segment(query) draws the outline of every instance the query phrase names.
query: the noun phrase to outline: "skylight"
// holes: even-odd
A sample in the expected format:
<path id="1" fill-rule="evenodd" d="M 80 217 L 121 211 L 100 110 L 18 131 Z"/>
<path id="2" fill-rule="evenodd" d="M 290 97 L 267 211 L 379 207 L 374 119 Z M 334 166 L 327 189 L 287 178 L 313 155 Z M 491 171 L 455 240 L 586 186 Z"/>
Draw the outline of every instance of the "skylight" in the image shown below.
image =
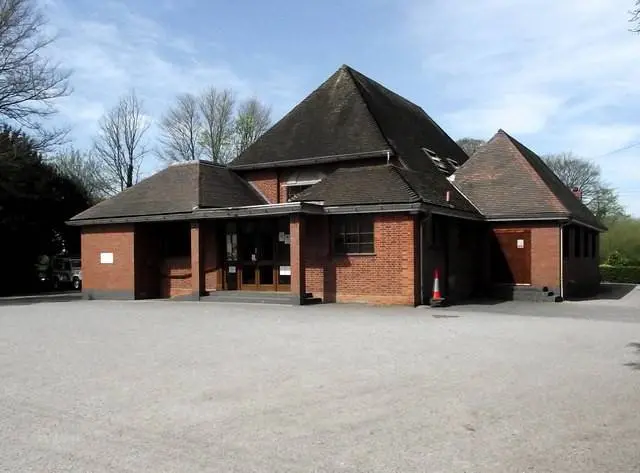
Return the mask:
<path id="1" fill-rule="evenodd" d="M 447 159 L 446 161 L 441 158 L 433 151 L 427 148 L 422 148 L 422 150 L 432 161 L 441 172 L 448 176 L 452 174 L 458 167 L 457 162 L 452 159 Z"/>

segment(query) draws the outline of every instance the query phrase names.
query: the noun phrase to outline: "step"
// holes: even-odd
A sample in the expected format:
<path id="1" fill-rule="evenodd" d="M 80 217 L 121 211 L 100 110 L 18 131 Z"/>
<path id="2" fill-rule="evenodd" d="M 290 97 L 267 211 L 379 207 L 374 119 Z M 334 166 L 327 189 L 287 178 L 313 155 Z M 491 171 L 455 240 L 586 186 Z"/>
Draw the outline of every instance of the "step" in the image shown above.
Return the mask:
<path id="1" fill-rule="evenodd" d="M 525 286 L 496 286 L 490 289 L 491 296 L 504 300 L 538 302 L 556 302 L 558 298 L 558 294 L 549 290 L 545 291 L 540 288 Z"/>
<path id="2" fill-rule="evenodd" d="M 278 304 L 291 305 L 295 303 L 295 299 L 293 295 L 289 293 L 259 292 L 233 291 L 212 291 L 206 296 L 200 298 L 201 301 L 218 302 L 252 303 Z"/>

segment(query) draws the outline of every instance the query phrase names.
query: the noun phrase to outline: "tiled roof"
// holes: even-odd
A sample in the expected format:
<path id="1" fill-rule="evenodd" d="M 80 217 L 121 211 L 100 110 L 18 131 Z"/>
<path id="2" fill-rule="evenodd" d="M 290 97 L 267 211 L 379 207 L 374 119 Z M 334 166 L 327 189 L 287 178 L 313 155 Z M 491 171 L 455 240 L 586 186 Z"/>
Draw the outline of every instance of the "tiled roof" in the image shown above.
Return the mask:
<path id="1" fill-rule="evenodd" d="M 518 218 L 573 217 L 589 225 L 604 229 L 604 227 L 583 203 L 562 182 L 535 153 L 500 129 L 497 134 L 485 145 L 481 147 L 455 174 L 455 184 L 475 205 L 487 218 Z"/>
<path id="2" fill-rule="evenodd" d="M 231 168 L 287 162 L 306 159 L 376 153 L 380 156 L 388 150 L 401 158 L 410 169 L 434 173 L 436 168 L 432 161 L 421 149 L 427 147 L 443 159 L 450 158 L 461 164 L 468 158 L 464 152 L 421 108 L 346 65 L 342 67 L 300 103 L 231 164 Z"/>
<path id="3" fill-rule="evenodd" d="M 393 165 L 376 166 L 355 168 L 343 168 L 337 170 L 319 183 L 297 196 L 296 201 L 321 201 L 330 206 L 349 205 L 413 203 L 422 202 L 478 214 L 475 208 L 446 180 L 432 179 L 432 175 L 400 168 Z M 446 201 L 446 191 L 450 191 L 450 202 Z"/>
<path id="4" fill-rule="evenodd" d="M 320 182 L 298 195 L 296 201 L 321 201 L 330 206 L 350 205 L 406 203 L 420 202 L 420 198 L 400 175 L 393 165 L 376 166 L 338 169 Z"/>
<path id="5" fill-rule="evenodd" d="M 111 198 L 104 201 L 73 217 L 72 221 L 92 220 L 108 218 L 187 213 L 196 208 L 208 208 L 258 205 L 266 203 L 245 181 L 224 167 L 198 161 L 194 161 L 170 166 Z"/>

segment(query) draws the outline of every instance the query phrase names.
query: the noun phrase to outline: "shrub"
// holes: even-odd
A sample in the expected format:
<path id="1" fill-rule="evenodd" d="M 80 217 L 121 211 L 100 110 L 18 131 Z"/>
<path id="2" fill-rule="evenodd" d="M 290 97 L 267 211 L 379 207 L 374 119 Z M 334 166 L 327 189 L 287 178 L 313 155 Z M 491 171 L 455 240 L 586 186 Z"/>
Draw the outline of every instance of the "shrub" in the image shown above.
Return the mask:
<path id="1" fill-rule="evenodd" d="M 625 283 L 629 283 L 640 284 L 640 266 L 619 266 L 601 265 L 600 267 L 601 279 L 606 282 Z"/>

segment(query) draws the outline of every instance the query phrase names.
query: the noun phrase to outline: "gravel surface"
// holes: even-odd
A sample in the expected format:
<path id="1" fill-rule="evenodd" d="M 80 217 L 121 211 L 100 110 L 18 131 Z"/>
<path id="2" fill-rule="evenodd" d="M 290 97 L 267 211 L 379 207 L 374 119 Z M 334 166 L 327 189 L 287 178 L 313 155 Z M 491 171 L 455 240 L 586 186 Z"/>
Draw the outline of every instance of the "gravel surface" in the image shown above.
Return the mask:
<path id="1" fill-rule="evenodd" d="M 74 302 L 0 306 L 0 471 L 5 472 L 430 472 L 510 472 L 607 473 L 640 471 L 640 352 L 629 343 L 640 343 L 640 323 L 556 317 L 514 316 L 487 313 L 491 306 L 469 311 L 339 306 L 288 307 L 210 303 L 134 302 Z"/>

